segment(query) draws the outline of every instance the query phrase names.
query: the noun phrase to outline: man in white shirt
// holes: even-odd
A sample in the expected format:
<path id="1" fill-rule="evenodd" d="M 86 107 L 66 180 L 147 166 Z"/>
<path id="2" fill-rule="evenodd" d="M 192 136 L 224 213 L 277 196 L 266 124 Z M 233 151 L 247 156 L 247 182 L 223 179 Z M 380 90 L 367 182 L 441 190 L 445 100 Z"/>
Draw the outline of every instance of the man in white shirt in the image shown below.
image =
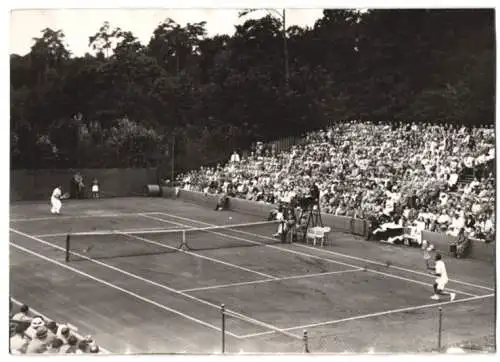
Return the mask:
<path id="1" fill-rule="evenodd" d="M 441 295 L 450 295 L 450 301 L 454 300 L 456 295 L 455 293 L 445 292 L 444 289 L 448 281 L 448 279 L 446 267 L 442 259 L 441 254 L 437 253 L 435 257 L 436 262 L 435 265 L 435 270 L 433 274 L 437 276 L 433 285 L 434 295 L 430 298 L 434 300 L 439 300 Z"/>
<path id="2" fill-rule="evenodd" d="M 233 163 L 238 163 L 240 162 L 240 158 L 239 154 L 235 151 L 234 151 L 230 158 L 230 162 Z"/>
<path id="3" fill-rule="evenodd" d="M 59 214 L 62 206 L 61 198 L 62 196 L 62 191 L 60 186 L 57 186 L 53 191 L 51 197 L 51 213 L 54 214 Z"/>

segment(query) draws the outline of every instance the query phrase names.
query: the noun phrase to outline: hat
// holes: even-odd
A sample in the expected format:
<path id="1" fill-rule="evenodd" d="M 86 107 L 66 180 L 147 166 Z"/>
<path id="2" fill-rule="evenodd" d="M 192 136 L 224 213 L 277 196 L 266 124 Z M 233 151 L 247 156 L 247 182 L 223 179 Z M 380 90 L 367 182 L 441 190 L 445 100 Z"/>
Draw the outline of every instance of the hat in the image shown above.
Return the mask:
<path id="1" fill-rule="evenodd" d="M 41 339 L 47 337 L 48 333 L 47 328 L 43 326 L 41 326 L 37 329 L 36 333 L 36 337 Z"/>
<path id="2" fill-rule="evenodd" d="M 45 325 L 45 324 L 42 318 L 38 317 L 35 317 L 31 322 L 31 326 L 35 329 L 36 329 Z"/>
<path id="3" fill-rule="evenodd" d="M 63 335 L 67 335 L 70 331 L 69 327 L 65 325 L 63 326 L 61 326 L 61 334 Z"/>

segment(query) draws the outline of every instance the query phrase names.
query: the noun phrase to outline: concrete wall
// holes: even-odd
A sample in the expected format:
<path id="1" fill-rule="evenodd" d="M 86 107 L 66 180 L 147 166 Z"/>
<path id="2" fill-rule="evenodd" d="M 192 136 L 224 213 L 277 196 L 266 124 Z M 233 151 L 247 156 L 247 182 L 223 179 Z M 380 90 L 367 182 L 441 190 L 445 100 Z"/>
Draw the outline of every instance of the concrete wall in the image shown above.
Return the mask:
<path id="1" fill-rule="evenodd" d="M 362 236 L 366 235 L 368 226 L 365 220 L 327 214 L 321 214 L 324 226 L 330 226 L 333 230 Z M 229 198 L 229 208 L 234 211 L 261 217 L 266 218 L 274 207 L 273 205 L 236 198 Z M 496 255 L 496 243 L 487 243 L 479 241 L 471 241 L 472 246 L 468 257 L 487 262 L 494 263 Z M 217 202 L 217 197 L 213 195 L 205 195 L 199 192 L 180 190 L 179 198 L 185 201 L 214 209 Z M 443 253 L 449 254 L 449 245 L 453 238 L 447 234 L 423 231 L 423 239 L 427 240 L 436 246 L 436 249 Z M 174 193 L 173 189 L 164 186 L 163 191 L 163 197 L 171 197 Z"/>
<path id="2" fill-rule="evenodd" d="M 89 193 L 91 182 L 95 177 L 99 182 L 102 197 L 118 197 L 139 195 L 144 193 L 144 189 L 147 184 L 157 184 L 156 169 L 83 169 L 78 171 L 82 174 L 86 188 L 86 193 Z M 70 192 L 70 181 L 75 171 L 71 170 L 58 169 L 56 170 L 11 170 L 10 175 L 10 201 L 39 200 L 49 199 L 53 188 L 58 185 L 62 186 L 64 192 Z"/>
<path id="3" fill-rule="evenodd" d="M 488 262 L 493 263 L 495 262 L 496 254 L 496 242 L 488 243 L 481 241 L 471 241 L 471 246 L 470 253 L 468 257 Z M 449 235 L 443 233 L 439 233 L 427 231 L 423 231 L 422 236 L 423 240 L 429 240 L 441 253 L 449 254 L 449 245 L 456 239 Z"/>

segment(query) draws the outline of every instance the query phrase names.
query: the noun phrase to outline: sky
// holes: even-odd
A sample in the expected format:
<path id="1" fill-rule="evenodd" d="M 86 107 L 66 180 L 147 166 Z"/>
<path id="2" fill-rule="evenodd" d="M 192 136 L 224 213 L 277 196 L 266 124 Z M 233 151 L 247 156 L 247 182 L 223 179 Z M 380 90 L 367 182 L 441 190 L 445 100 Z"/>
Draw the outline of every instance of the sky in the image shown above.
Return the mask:
<path id="1" fill-rule="evenodd" d="M 66 43 L 74 56 L 81 56 L 91 51 L 88 45 L 88 38 L 96 33 L 104 22 L 108 21 L 112 28 L 119 27 L 124 30 L 130 30 L 145 46 L 149 41 L 155 28 L 167 18 L 171 18 L 180 25 L 205 21 L 208 36 L 219 34 L 233 34 L 235 30 L 235 25 L 243 23 L 248 18 L 258 18 L 265 15 L 266 11 L 258 11 L 244 18 L 238 18 L 238 10 L 230 9 L 64 9 L 42 9 L 38 10 L 16 10 L 11 12 L 10 19 L 10 41 L 9 52 L 23 55 L 29 52 L 33 43 L 33 38 L 41 35 L 41 30 L 48 27 L 54 30 L 62 30 L 66 36 Z M 287 25 L 312 26 L 316 20 L 322 17 L 322 9 L 289 9 L 287 13 Z"/>

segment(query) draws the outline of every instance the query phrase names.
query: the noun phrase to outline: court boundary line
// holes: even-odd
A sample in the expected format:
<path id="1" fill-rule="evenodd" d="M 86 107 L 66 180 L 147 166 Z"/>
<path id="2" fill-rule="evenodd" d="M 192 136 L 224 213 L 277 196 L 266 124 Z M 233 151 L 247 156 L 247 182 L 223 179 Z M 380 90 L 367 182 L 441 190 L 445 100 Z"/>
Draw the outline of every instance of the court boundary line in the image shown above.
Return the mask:
<path id="1" fill-rule="evenodd" d="M 124 217 L 128 217 L 141 216 L 136 212 L 132 213 L 113 213 L 98 215 L 100 214 L 92 215 L 85 214 L 83 215 L 63 215 L 42 217 L 26 218 L 15 218 L 13 219 L 9 218 L 9 222 L 34 222 L 38 221 L 61 220 L 70 219 L 93 218 L 103 218 Z"/>
<path id="2" fill-rule="evenodd" d="M 360 268 L 360 266 L 346 263 L 316 255 L 289 249 L 274 245 L 264 243 L 253 240 L 241 238 L 237 236 L 230 235 L 208 230 L 208 232 L 226 237 L 244 241 L 251 243 L 294 254 L 304 256 L 315 259 L 327 261 L 331 263 L 353 268 Z M 434 283 L 428 283 L 421 281 L 392 274 L 366 268 L 366 271 L 375 274 L 386 276 L 395 279 L 403 280 L 407 282 L 432 287 Z M 447 288 L 450 291 L 468 296 L 477 297 L 478 295 L 455 289 Z M 140 214 L 145 217 L 160 221 L 162 220 L 168 223 L 176 223 L 174 222 L 145 214 Z M 256 234 L 246 233 L 265 239 L 271 239 L 271 238 Z M 190 225 L 178 223 L 181 226 L 191 227 Z M 241 232 L 238 230 L 230 230 L 236 232 Z M 199 222 L 205 224 L 209 223 Z"/>
<path id="3" fill-rule="evenodd" d="M 113 233 L 111 232 L 120 233 L 126 233 L 141 232 L 156 231 L 161 230 L 170 231 L 170 229 L 166 227 L 154 227 L 150 228 L 133 229 L 113 230 L 104 230 L 101 232 L 106 232 Z M 37 237 L 41 238 L 54 237 L 59 237 L 66 236 L 73 233 L 74 232 L 71 231 L 67 232 L 54 233 L 44 234 L 33 234 L 31 235 Z M 75 232 L 78 233 L 85 233 L 83 232 Z M 92 232 L 89 232 L 90 235 L 92 235 Z M 171 231 L 175 230 L 173 227 Z"/>
<path id="4" fill-rule="evenodd" d="M 144 242 L 162 247 L 168 249 L 184 253 L 185 254 L 207 260 L 237 269 L 262 276 L 271 279 L 277 279 L 279 278 L 272 275 L 260 272 L 244 267 L 214 258 L 199 254 L 189 251 L 167 245 L 157 242 L 153 240 L 142 237 L 136 235 L 124 234 L 116 232 L 117 234 L 125 236 L 134 239 L 140 240 Z"/>
<path id="5" fill-rule="evenodd" d="M 381 266 L 385 265 L 384 263 L 370 259 L 362 258 L 346 254 L 335 252 L 323 249 L 319 249 L 306 245 L 294 243 L 296 245 L 314 250 L 321 252 L 328 253 L 334 255 L 365 262 Z M 200 223 L 209 226 L 216 226 L 216 225 L 197 220 L 166 213 L 164 212 L 151 212 L 147 213 L 140 213 L 140 215 L 159 214 L 183 220 Z M 481 289 L 487 290 L 491 292 L 497 291 L 493 288 L 488 287 L 455 279 L 449 279 L 449 281 L 459 284 L 476 288 Z M 433 277 L 425 273 L 410 269 L 402 267 L 391 265 L 391 268 L 396 269 L 414 274 L 424 276 Z M 265 239 L 272 239 L 264 235 L 247 232 L 240 230 L 232 230 L 235 232 Z M 169 222 L 168 219 L 164 221 Z"/>
<path id="6" fill-rule="evenodd" d="M 357 269 L 351 269 L 336 271 L 318 273 L 297 275 L 285 277 L 281 277 L 276 279 L 264 279 L 253 281 L 234 283 L 223 284 L 204 287 L 194 288 L 181 290 L 181 292 L 192 292 L 210 290 L 217 290 L 217 289 L 256 284 L 266 283 L 276 281 L 276 282 L 297 279 L 302 279 L 311 278 L 330 275 L 337 274 L 343 274 L 345 273 L 362 271 L 364 268 L 359 268 Z"/>
<path id="7" fill-rule="evenodd" d="M 80 340 L 84 339 L 83 338 L 82 334 L 78 333 L 79 329 L 77 327 L 72 324 L 68 323 L 60 323 L 56 322 L 58 326 L 59 325 L 67 325 L 76 337 Z M 52 318 L 48 318 L 47 315 L 41 313 L 35 309 L 30 306 L 29 305 L 29 309 L 33 314 L 41 316 L 45 321 L 56 321 Z M 96 343 L 99 347 L 99 351 L 101 351 L 103 355 L 104 354 L 114 354 L 111 351 L 102 347 L 101 346 L 98 341 L 95 341 Z M 15 298 L 11 296 L 10 295 L 10 300 L 15 304 L 19 306 L 26 304 L 21 302 Z"/>
<path id="8" fill-rule="evenodd" d="M 167 311 L 204 326 L 221 332 L 221 328 L 204 321 L 198 319 L 187 314 L 166 306 L 162 304 L 145 297 L 100 278 L 75 268 L 69 266 L 63 263 L 37 252 L 11 242 L 8 243 L 17 249 L 18 249 L 42 259 L 46 261 L 57 265 L 62 268 L 70 270 L 75 273 L 86 277 L 98 283 L 100 283 L 106 286 L 120 291 L 128 295 Z M 225 333 L 240 340 L 240 336 L 226 330 Z"/>
<path id="9" fill-rule="evenodd" d="M 203 299 L 191 295 L 172 288 L 165 285 L 145 278 L 135 274 L 119 268 L 85 256 L 78 253 L 72 253 L 88 261 L 123 274 L 152 285 L 192 300 L 212 307 L 216 309 L 220 310 L 220 306 Z M 303 337 L 284 331 L 277 327 L 267 323 L 258 320 L 237 312 L 226 307 L 226 311 L 237 317 L 241 320 L 250 324 L 257 325 L 264 328 L 290 336 L 290 337 L 302 340 Z M 65 248 L 64 248 L 52 243 L 17 230 L 10 228 L 10 230 L 20 235 L 38 242 L 60 250 L 65 251 Z M 235 336 L 237 335 L 233 334 L 231 335 Z M 77 269 L 71 268 L 77 270 Z"/>
<path id="10" fill-rule="evenodd" d="M 384 266 L 385 264 L 378 261 L 373 260 L 354 256 L 346 254 L 335 252 L 323 249 L 314 248 L 308 245 L 298 244 L 297 243 L 293 245 L 295 245 L 330 254 L 340 256 L 347 258 L 365 262 L 377 265 Z M 164 215 L 170 217 L 188 221 L 195 222 L 209 226 L 216 226 L 216 225 L 193 219 L 179 216 L 163 212 L 150 212 L 146 213 L 141 213 L 141 215 L 158 214 Z M 474 287 L 474 288 L 487 290 L 491 292 L 495 292 L 497 291 L 493 288 L 488 287 L 455 279 L 450 279 L 448 281 L 467 286 Z M 396 269 L 417 275 L 420 275 L 430 277 L 428 274 L 414 270 L 392 265 L 391 268 Z M 240 230 L 232 230 L 235 232 L 265 239 L 270 239 L 268 236 L 247 232 Z"/>
<path id="11" fill-rule="evenodd" d="M 410 311 L 425 309 L 447 305 L 453 304 L 464 303 L 477 300 L 481 300 L 494 297 L 494 293 L 491 294 L 465 298 L 452 301 L 446 301 L 401 308 L 361 315 L 334 320 L 304 325 L 295 326 L 284 328 L 284 330 L 289 331 L 299 329 L 307 329 L 336 324 L 357 320 L 365 319 Z M 263 332 L 244 335 L 241 336 L 243 339 L 257 337 L 272 334 L 272 330 L 268 332 Z"/>

